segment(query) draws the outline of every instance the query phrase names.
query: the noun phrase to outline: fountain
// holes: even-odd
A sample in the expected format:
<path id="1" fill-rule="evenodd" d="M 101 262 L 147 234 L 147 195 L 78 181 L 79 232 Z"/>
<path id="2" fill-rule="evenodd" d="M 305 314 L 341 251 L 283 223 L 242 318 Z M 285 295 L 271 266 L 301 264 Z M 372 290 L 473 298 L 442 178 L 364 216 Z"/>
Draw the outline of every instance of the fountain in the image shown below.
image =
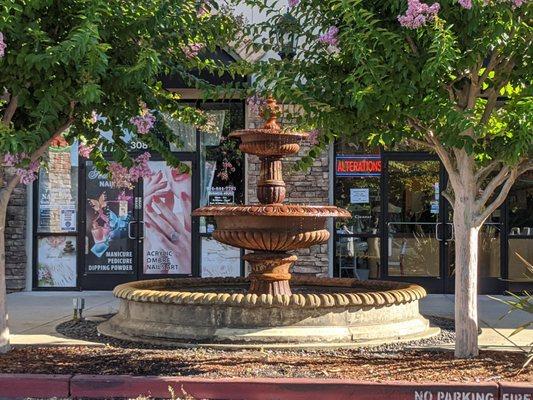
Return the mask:
<path id="1" fill-rule="evenodd" d="M 195 278 L 161 279 L 128 283 L 117 286 L 113 292 L 121 301 L 118 314 L 99 326 L 99 332 L 110 336 L 148 342 L 181 345 L 191 341 L 212 346 L 259 345 L 319 346 L 325 343 L 346 346 L 371 342 L 424 337 L 437 333 L 419 313 L 418 300 L 426 295 L 424 289 L 417 285 L 397 282 L 369 281 L 341 278 L 291 277 L 290 268 L 298 257 L 287 252 L 327 242 L 330 236 L 325 223 L 330 217 L 345 218 L 350 216 L 349 212 L 338 207 L 285 204 L 285 185 L 282 175 L 282 157 L 299 152 L 301 140 L 307 137 L 306 133 L 284 131 L 277 123 L 278 107 L 274 99 L 268 98 L 265 115 L 268 119 L 263 127 L 232 132 L 229 137 L 240 139 L 240 149 L 245 153 L 257 155 L 261 163 L 257 191 L 258 205 L 222 205 L 202 207 L 193 212 L 193 216 L 213 216 L 217 222 L 213 237 L 220 242 L 250 251 L 243 258 L 250 264 L 251 272 L 247 278 Z"/>

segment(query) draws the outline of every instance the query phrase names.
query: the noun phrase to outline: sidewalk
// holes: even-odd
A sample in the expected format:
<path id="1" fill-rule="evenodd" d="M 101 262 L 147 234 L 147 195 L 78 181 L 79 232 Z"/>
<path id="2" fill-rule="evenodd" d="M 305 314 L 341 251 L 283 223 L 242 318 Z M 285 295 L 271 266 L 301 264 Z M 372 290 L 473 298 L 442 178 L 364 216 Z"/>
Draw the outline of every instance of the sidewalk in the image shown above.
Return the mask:
<path id="1" fill-rule="evenodd" d="M 75 291 L 69 292 L 21 292 L 9 294 L 7 298 L 8 318 L 12 344 L 43 344 L 47 345 L 78 344 L 95 344 L 87 342 L 66 338 L 55 331 L 55 327 L 62 322 L 72 319 L 73 313 L 73 298 L 81 297 L 85 299 L 84 317 L 90 317 L 117 312 L 118 302 L 110 291 L 87 291 L 83 292 Z"/>
<path id="2" fill-rule="evenodd" d="M 83 292 L 25 292 L 8 294 L 8 310 L 12 344 L 41 344 L 46 345 L 73 344 L 90 344 L 86 342 L 66 338 L 54 331 L 56 325 L 72 318 L 72 299 L 76 297 L 85 297 L 84 317 L 92 317 L 117 312 L 118 302 L 109 291 L 87 291 Z M 501 316 L 507 312 L 507 306 L 486 296 L 479 296 L 479 314 L 482 331 L 479 341 L 481 347 L 495 349 L 512 348 L 511 344 L 504 336 L 508 337 L 515 328 L 532 318 L 524 312 L 514 312 L 500 320 Z M 421 301 L 422 314 L 453 318 L 454 306 L 453 295 L 430 295 Z M 521 332 L 510 339 L 518 345 L 526 346 L 533 342 L 533 328 Z M 505 296 L 496 296 L 503 299 Z"/>

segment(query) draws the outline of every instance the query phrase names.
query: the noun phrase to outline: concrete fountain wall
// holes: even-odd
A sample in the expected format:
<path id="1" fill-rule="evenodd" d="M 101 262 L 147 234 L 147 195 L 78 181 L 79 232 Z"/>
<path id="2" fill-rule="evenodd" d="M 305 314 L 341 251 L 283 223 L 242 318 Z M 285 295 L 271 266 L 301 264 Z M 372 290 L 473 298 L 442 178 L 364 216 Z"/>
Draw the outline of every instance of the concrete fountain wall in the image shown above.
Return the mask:
<path id="1" fill-rule="evenodd" d="M 295 291 L 302 287 L 309 291 L 316 287 L 317 293 L 298 293 L 290 295 L 259 295 L 243 293 L 249 284 L 246 278 L 219 278 L 205 279 L 195 278 L 154 280 L 124 284 L 117 287 L 113 293 L 121 300 L 119 314 L 99 326 L 99 331 L 105 334 L 121 338 L 167 344 L 184 345 L 189 341 L 228 346 L 233 344 L 246 345 L 302 346 L 333 345 L 347 346 L 421 337 L 436 334 L 435 330 L 428 329 L 428 321 L 419 314 L 418 300 L 426 295 L 421 286 L 396 282 L 362 281 L 351 279 L 323 279 L 311 277 L 293 279 L 291 284 Z M 216 285 L 217 293 L 208 291 Z"/>

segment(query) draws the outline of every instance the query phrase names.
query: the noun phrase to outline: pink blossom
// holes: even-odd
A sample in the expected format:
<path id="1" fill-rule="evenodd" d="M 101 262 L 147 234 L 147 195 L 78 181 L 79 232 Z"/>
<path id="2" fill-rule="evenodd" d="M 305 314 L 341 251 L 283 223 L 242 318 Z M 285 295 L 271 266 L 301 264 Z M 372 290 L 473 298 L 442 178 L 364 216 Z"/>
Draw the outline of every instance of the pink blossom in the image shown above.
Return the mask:
<path id="1" fill-rule="evenodd" d="M 78 150 L 79 155 L 85 158 L 89 158 L 89 157 L 91 153 L 94 148 L 94 145 L 86 145 L 82 143 L 79 143 Z"/>
<path id="2" fill-rule="evenodd" d="M 3 160 L 4 165 L 8 167 L 12 167 L 16 165 L 20 160 L 19 158 L 20 156 L 16 154 L 6 153 L 4 156 L 4 162 Z"/>
<path id="3" fill-rule="evenodd" d="M 129 173 L 127 168 L 116 162 L 110 162 L 108 166 L 108 170 L 111 175 L 111 181 L 115 187 L 133 188 L 130 178 Z"/>
<path id="4" fill-rule="evenodd" d="M 300 2 L 300 0 L 288 0 L 288 7 L 292 8 L 293 7 L 297 6 Z"/>
<path id="5" fill-rule="evenodd" d="M 428 22 L 432 21 L 436 16 L 440 9 L 440 3 L 434 3 L 430 6 L 417 0 L 408 0 L 408 7 L 404 15 L 399 15 L 397 18 L 400 24 L 404 27 L 411 29 L 416 29 L 424 25 Z M 460 1 L 467 2 L 472 0 L 462 0 Z"/>
<path id="6" fill-rule="evenodd" d="M 199 53 L 205 46 L 203 44 L 197 43 L 192 43 L 194 44 L 187 45 L 182 48 L 183 51 L 186 57 L 190 59 L 196 57 Z"/>
<path id="7" fill-rule="evenodd" d="M 220 171 L 217 175 L 217 177 L 221 179 L 223 181 L 228 181 L 229 179 L 229 175 L 227 171 Z"/>
<path id="8" fill-rule="evenodd" d="M 130 122 L 136 126 L 138 133 L 142 134 L 146 134 L 152 129 L 155 124 L 156 119 L 154 115 L 153 115 L 147 110 L 144 114 L 130 118 Z"/>
<path id="9" fill-rule="evenodd" d="M 318 139 L 320 132 L 318 129 L 314 129 L 308 132 L 308 140 L 311 145 L 315 145 L 319 143 Z"/>
<path id="10" fill-rule="evenodd" d="M 223 168 L 228 169 L 234 168 L 233 167 L 232 163 L 228 161 L 224 161 L 222 164 Z"/>
<path id="11" fill-rule="evenodd" d="M 112 184 L 116 187 L 129 188 L 129 189 L 133 188 L 133 184 L 137 182 L 140 179 L 149 177 L 153 174 L 148 164 L 150 157 L 150 153 L 145 152 L 134 159 L 134 165 L 129 169 L 116 162 L 111 162 L 108 167 L 108 171 L 110 172 Z"/>
<path id="12" fill-rule="evenodd" d="M 5 50 L 7 46 L 4 40 L 4 36 L 2 32 L 0 32 L 0 58 L 4 57 L 5 55 Z"/>
<path id="13" fill-rule="evenodd" d="M 458 0 L 458 2 L 463 8 L 467 9 L 471 9 L 472 7 L 472 0 Z"/>
<path id="14" fill-rule="evenodd" d="M 338 37 L 339 29 L 335 26 L 330 26 L 327 31 L 323 34 L 319 36 L 318 40 L 323 43 L 333 46 L 337 46 L 338 44 Z"/>
<path id="15" fill-rule="evenodd" d="M 37 173 L 40 168 L 40 162 L 38 161 L 31 161 L 27 168 L 17 168 L 15 172 L 20 178 L 20 182 L 23 184 L 28 185 L 35 181 L 37 178 Z"/>
<path id="16" fill-rule="evenodd" d="M 246 103 L 249 107 L 252 112 L 257 113 L 264 107 L 266 106 L 266 99 L 256 94 L 252 96 L 247 98 Z"/>
<path id="17" fill-rule="evenodd" d="M 152 176 L 152 172 L 148 164 L 151 154 L 146 152 L 137 157 L 134 161 L 134 166 L 130 168 L 130 172 L 129 172 L 131 180 L 135 182 L 142 178 L 146 178 Z"/>

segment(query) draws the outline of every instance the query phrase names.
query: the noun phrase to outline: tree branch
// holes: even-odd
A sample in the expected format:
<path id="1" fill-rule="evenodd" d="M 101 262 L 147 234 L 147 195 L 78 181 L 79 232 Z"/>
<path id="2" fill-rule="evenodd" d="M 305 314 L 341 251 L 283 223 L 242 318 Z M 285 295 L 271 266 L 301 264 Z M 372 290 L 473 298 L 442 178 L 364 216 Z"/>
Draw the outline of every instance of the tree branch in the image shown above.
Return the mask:
<path id="1" fill-rule="evenodd" d="M 447 189 L 441 192 L 441 193 L 444 198 L 449 202 L 452 208 L 455 202 L 455 196 L 450 192 Z"/>
<path id="2" fill-rule="evenodd" d="M 509 177 L 501 189 L 497 197 L 488 205 L 480 215 L 474 219 L 474 224 L 477 226 L 481 226 L 485 221 L 503 202 L 507 196 L 518 175 L 516 168 L 511 171 Z"/>
<path id="3" fill-rule="evenodd" d="M 482 208 L 492 195 L 495 191 L 505 180 L 512 170 L 510 170 L 508 166 L 504 166 L 497 175 L 491 179 L 491 180 L 486 186 L 482 193 L 476 202 L 476 206 L 479 208 Z"/>
<path id="4" fill-rule="evenodd" d="M 499 164 L 503 164 L 501 160 L 495 160 L 491 162 L 487 165 L 488 166 L 483 167 L 477 171 L 474 177 L 475 181 L 481 183 L 482 183 L 487 176 L 499 166 Z"/>
<path id="5" fill-rule="evenodd" d="M 415 56 L 419 56 L 418 48 L 417 47 L 410 35 L 406 35 L 406 40 L 408 43 Z"/>
<path id="6" fill-rule="evenodd" d="M 498 92 L 495 88 L 491 88 L 490 93 L 488 96 L 487 102 L 481 118 L 479 124 L 481 125 L 485 125 L 488 121 L 496 105 L 499 90 L 498 88 Z"/>
<path id="7" fill-rule="evenodd" d="M 477 224 L 482 225 L 487 218 L 503 203 L 516 180 L 521 174 L 525 172 L 533 169 L 533 161 L 528 160 L 523 163 L 513 168 L 510 172 L 507 180 L 500 190 L 497 196 L 484 210 L 474 221 Z"/>
<path id="8" fill-rule="evenodd" d="M 480 78 L 478 83 L 481 88 L 483 84 L 488 77 L 490 73 L 495 67 L 497 63 L 498 59 L 498 53 L 495 49 L 492 53 L 486 68 L 481 77 Z"/>
<path id="9" fill-rule="evenodd" d="M 2 121 L 5 125 L 9 125 L 15 113 L 18 106 L 18 96 L 11 96 L 10 100 L 6 109 L 3 116 Z"/>

